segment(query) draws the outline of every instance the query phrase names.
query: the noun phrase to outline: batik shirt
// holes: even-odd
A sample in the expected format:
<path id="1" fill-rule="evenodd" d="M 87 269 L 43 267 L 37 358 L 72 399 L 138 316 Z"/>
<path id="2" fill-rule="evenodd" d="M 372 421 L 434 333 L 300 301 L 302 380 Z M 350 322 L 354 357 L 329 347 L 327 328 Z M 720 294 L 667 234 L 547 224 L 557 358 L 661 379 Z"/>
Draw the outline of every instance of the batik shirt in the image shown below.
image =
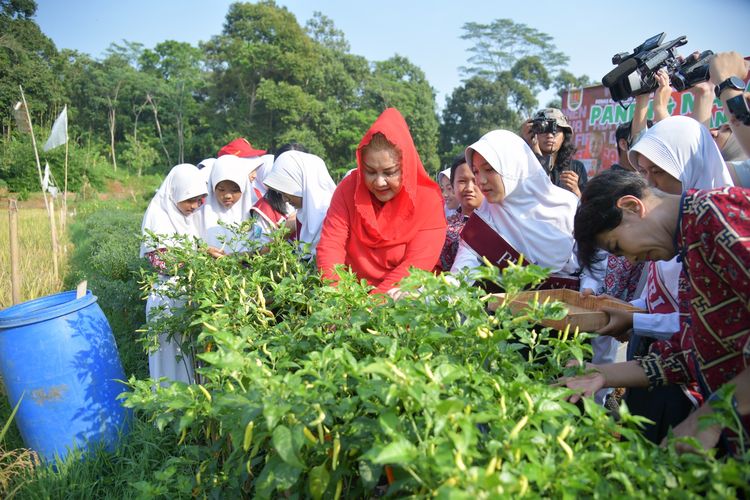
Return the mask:
<path id="1" fill-rule="evenodd" d="M 455 259 L 458 249 L 461 231 L 469 217 L 462 214 L 460 206 L 456 212 L 447 219 L 447 228 L 445 242 L 442 249 L 438 263 L 435 270 L 445 272 L 450 270 Z"/>
<path id="2" fill-rule="evenodd" d="M 697 381 L 706 397 L 749 367 L 750 361 L 750 189 L 728 187 L 709 191 L 692 190 L 683 195 L 676 236 L 676 245 L 690 284 L 686 293 L 689 303 L 689 316 L 681 322 L 681 332 L 668 341 L 660 341 L 653 344 L 649 354 L 639 359 L 651 385 L 676 384 Z M 744 417 L 745 430 L 750 429 L 750 418 Z"/>

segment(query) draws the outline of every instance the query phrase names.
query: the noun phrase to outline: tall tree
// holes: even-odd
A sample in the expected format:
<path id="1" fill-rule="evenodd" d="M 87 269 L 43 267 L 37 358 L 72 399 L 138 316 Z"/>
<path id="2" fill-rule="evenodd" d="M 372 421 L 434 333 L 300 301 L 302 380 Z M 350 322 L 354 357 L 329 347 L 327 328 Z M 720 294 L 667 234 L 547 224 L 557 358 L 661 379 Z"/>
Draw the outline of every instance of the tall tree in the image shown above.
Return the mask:
<path id="1" fill-rule="evenodd" d="M 323 47 L 341 53 L 348 53 L 350 50 L 350 45 L 342 31 L 336 28 L 332 20 L 319 11 L 315 11 L 312 18 L 306 22 L 306 31 L 311 38 Z"/>
<path id="2" fill-rule="evenodd" d="M 518 60 L 534 55 L 550 73 L 555 73 L 557 69 L 565 66 L 568 62 L 568 57 L 557 49 L 551 36 L 522 23 L 516 23 L 510 19 L 497 19 L 488 24 L 472 22 L 464 24 L 461 38 L 474 44 L 468 49 L 472 55 L 469 59 L 470 65 L 460 68 L 466 76 L 482 76 L 491 79 L 504 71 L 511 70 Z"/>
<path id="3" fill-rule="evenodd" d="M 315 62 L 312 41 L 297 22 L 295 16 L 286 9 L 278 7 L 273 1 L 263 1 L 255 4 L 245 3 L 235 3 L 230 6 L 222 34 L 214 37 L 203 46 L 206 52 L 208 64 L 214 75 L 214 85 L 211 95 L 213 108 L 224 122 L 224 128 L 232 133 L 249 134 L 252 141 L 267 144 L 271 141 L 276 131 L 269 127 L 273 122 L 273 114 L 259 105 L 259 90 L 263 81 L 284 82 L 293 85 L 302 85 Z"/>
<path id="4" fill-rule="evenodd" d="M 514 129 L 519 121 L 518 114 L 508 106 L 508 102 L 511 90 L 507 81 L 490 80 L 479 76 L 470 77 L 462 86 L 455 89 L 447 99 L 442 115 L 442 125 L 440 131 L 440 149 L 443 162 L 447 163 L 451 157 L 461 151 L 485 133 L 496 128 L 507 128 Z"/>
<path id="5" fill-rule="evenodd" d="M 438 123 L 435 102 L 435 93 L 427 80 L 423 71 L 403 56 L 396 55 L 388 60 L 375 63 L 373 73 L 366 86 L 364 97 L 365 105 L 379 112 L 388 107 L 397 107 L 408 123 L 415 145 L 427 170 L 437 173 L 439 165 L 437 150 Z"/>
<path id="6" fill-rule="evenodd" d="M 510 105 L 519 113 L 526 115 L 532 112 L 538 105 L 537 95 L 540 91 L 548 89 L 558 71 L 568 63 L 569 59 L 564 53 L 558 51 L 551 36 L 522 23 L 516 23 L 509 19 L 497 19 L 488 24 L 472 22 L 464 24 L 461 38 L 471 42 L 469 64 L 459 69 L 466 77 L 479 76 L 492 81 L 512 81 L 508 95 Z M 512 80 L 508 80 L 508 75 L 512 76 Z"/>
<path id="7" fill-rule="evenodd" d="M 0 116 L 4 125 L 10 123 L 12 106 L 19 100 L 19 85 L 23 86 L 32 115 L 37 117 L 40 112 L 48 110 L 52 104 L 60 104 L 63 99 L 62 88 L 52 69 L 57 50 L 54 44 L 40 29 L 32 18 L 36 14 L 37 4 L 32 0 L 0 0 L 0 69 Z"/>
<path id="8" fill-rule="evenodd" d="M 186 140 L 192 133 L 192 126 L 197 126 L 198 122 L 197 114 L 200 110 L 200 100 L 205 96 L 207 75 L 202 63 L 202 50 L 187 43 L 168 40 L 156 45 L 153 50 L 145 49 L 139 59 L 142 71 L 155 77 L 161 83 L 155 91 L 155 98 L 160 100 L 163 114 L 171 125 L 168 135 L 168 142 L 176 146 L 177 163 L 185 163 Z"/>
<path id="9" fill-rule="evenodd" d="M 587 75 L 576 76 L 566 70 L 561 70 L 555 78 L 552 84 L 556 91 L 558 96 L 555 100 L 551 101 L 546 105 L 550 107 L 562 108 L 562 93 L 566 90 L 582 87 L 593 84 Z"/>

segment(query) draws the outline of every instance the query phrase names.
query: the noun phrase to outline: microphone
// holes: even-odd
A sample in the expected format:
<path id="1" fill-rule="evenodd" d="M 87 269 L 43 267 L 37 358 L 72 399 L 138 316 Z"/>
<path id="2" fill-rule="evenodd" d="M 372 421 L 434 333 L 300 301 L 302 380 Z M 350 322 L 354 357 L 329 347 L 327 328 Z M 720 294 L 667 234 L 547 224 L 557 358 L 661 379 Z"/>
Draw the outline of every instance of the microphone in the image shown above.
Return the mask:
<path id="1" fill-rule="evenodd" d="M 637 69 L 638 65 L 637 61 L 631 58 L 626 60 L 615 68 L 602 78 L 602 84 L 609 88 L 613 86 L 625 76 Z"/>

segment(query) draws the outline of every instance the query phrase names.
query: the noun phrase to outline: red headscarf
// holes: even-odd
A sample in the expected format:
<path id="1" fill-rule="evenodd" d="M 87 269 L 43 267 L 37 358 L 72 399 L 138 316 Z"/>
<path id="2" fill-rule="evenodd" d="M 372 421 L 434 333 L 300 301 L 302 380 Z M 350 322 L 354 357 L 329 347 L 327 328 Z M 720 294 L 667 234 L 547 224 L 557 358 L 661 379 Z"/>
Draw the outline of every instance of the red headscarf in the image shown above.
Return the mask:
<path id="1" fill-rule="evenodd" d="M 398 110 L 394 108 L 388 108 L 378 118 L 363 137 L 357 149 L 358 170 L 351 175 L 357 177 L 351 181 L 356 183 L 354 196 L 355 214 L 352 229 L 358 239 L 369 247 L 390 246 L 405 243 L 411 240 L 419 230 L 445 227 L 445 217 L 443 212 L 420 209 L 431 205 L 425 201 L 432 197 L 442 205 L 442 195 L 439 187 L 425 171 L 414 144 L 406 122 Z M 377 200 L 370 192 L 364 181 L 363 150 L 377 133 L 383 134 L 388 141 L 396 146 L 401 153 L 402 189 L 394 198 L 384 203 Z"/>

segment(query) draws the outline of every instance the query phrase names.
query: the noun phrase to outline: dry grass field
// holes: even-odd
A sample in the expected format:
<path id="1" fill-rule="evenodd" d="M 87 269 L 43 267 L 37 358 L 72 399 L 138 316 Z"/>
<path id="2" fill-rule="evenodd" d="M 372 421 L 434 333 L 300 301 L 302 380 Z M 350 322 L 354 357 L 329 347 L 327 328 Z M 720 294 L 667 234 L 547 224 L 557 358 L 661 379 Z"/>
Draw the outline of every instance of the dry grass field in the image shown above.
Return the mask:
<path id="1" fill-rule="evenodd" d="M 49 221 L 45 209 L 20 207 L 18 211 L 18 234 L 20 257 L 21 285 L 21 300 L 25 301 L 60 291 L 65 273 L 69 243 L 67 238 L 58 227 L 58 237 L 60 241 L 59 278 L 55 279 L 52 261 L 52 247 Z M 0 205 L 0 310 L 11 305 L 11 272 L 9 234 L 9 214 L 7 200 Z"/>

